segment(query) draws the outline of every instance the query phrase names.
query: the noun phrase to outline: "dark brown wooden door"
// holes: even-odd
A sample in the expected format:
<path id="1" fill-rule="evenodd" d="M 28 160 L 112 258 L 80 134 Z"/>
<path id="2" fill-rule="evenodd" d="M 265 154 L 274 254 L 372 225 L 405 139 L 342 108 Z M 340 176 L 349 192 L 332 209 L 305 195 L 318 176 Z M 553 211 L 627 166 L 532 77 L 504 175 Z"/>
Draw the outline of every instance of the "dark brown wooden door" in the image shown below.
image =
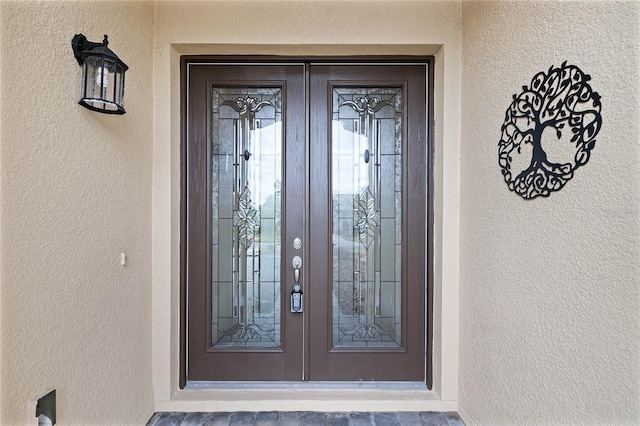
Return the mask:
<path id="1" fill-rule="evenodd" d="M 318 65 L 311 67 L 310 82 L 311 113 L 310 152 L 311 175 L 310 218 L 310 257 L 313 261 L 309 277 L 310 323 L 309 380 L 397 380 L 420 381 L 425 378 L 425 238 L 426 80 L 426 66 Z"/>
<path id="2" fill-rule="evenodd" d="M 303 317 L 288 310 L 287 294 L 288 284 L 293 282 L 293 269 L 284 267 L 294 255 L 293 238 L 303 234 L 305 173 L 305 148 L 304 65 L 247 66 L 190 64 L 188 68 L 188 99 L 185 171 L 186 185 L 186 254 L 188 360 L 186 377 L 190 380 L 301 380 L 303 367 Z"/>
<path id="3" fill-rule="evenodd" d="M 184 171 L 184 275 L 186 283 L 187 333 L 187 381 L 268 380 L 306 381 L 383 380 L 423 381 L 425 377 L 425 317 L 426 133 L 426 65 L 380 65 L 278 64 L 248 65 L 187 63 L 187 100 Z M 291 312 L 291 294 L 296 274 L 302 290 L 303 313 Z M 295 256 L 303 262 L 297 274 L 292 263 Z"/>

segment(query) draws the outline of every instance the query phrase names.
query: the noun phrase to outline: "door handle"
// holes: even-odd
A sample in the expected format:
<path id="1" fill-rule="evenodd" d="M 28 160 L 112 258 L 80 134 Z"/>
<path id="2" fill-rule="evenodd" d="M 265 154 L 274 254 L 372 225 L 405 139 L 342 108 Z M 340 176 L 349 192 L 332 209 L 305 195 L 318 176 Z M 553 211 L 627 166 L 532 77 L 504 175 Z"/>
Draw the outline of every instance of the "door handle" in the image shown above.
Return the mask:
<path id="1" fill-rule="evenodd" d="M 300 270 L 302 266 L 302 258 L 299 256 L 295 256 L 292 261 L 292 265 L 294 269 L 294 281 L 292 290 L 291 295 L 291 301 L 290 305 L 291 309 L 291 312 L 298 313 L 303 312 L 303 301 L 302 297 L 303 293 L 301 288 L 300 279 Z"/>

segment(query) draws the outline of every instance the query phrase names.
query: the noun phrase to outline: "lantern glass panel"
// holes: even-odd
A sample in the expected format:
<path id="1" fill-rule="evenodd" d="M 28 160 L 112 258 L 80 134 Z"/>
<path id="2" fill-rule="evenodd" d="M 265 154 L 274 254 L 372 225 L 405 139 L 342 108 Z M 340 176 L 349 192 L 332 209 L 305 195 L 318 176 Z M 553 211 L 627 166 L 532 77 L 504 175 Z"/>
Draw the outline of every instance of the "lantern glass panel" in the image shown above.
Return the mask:
<path id="1" fill-rule="evenodd" d="M 81 103 L 91 109 L 103 112 L 120 114 L 124 113 L 122 101 L 124 89 L 124 81 L 123 76 L 124 72 L 121 66 L 114 61 L 101 57 L 93 56 L 85 57 L 84 64 L 84 71 Z"/>

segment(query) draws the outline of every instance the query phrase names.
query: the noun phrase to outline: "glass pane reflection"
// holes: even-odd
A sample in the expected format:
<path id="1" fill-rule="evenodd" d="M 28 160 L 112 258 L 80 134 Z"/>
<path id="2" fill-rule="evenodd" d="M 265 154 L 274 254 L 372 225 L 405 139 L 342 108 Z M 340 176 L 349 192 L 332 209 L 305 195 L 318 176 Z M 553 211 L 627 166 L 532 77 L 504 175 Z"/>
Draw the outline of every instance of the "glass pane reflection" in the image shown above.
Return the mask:
<path id="1" fill-rule="evenodd" d="M 280 259 L 281 209 L 281 178 L 282 117 L 280 88 L 244 88 L 214 87 L 212 91 L 211 144 L 211 269 L 212 273 L 211 294 L 212 348 L 277 348 L 281 346 Z"/>
<path id="2" fill-rule="evenodd" d="M 332 227 L 333 237 L 332 322 L 332 343 L 334 348 L 401 348 L 401 330 L 402 184 L 402 115 L 403 96 L 401 88 L 334 88 L 332 99 L 332 202 L 333 210 Z"/>

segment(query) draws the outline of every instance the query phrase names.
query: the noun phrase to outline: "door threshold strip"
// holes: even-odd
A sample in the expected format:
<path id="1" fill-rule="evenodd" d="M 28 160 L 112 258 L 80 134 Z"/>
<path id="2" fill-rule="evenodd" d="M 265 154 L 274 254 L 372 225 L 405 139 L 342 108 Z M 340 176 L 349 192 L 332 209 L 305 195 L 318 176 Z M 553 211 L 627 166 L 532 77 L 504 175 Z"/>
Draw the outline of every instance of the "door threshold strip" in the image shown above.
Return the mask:
<path id="1" fill-rule="evenodd" d="M 187 390 L 209 390 L 232 389 L 251 390 L 249 389 L 283 390 L 370 390 L 393 391 L 428 391 L 426 384 L 422 382 L 398 381 L 378 381 L 374 382 L 354 381 L 346 381 L 342 382 L 330 381 L 299 382 L 277 381 L 272 382 L 258 381 L 189 381 L 184 389 Z"/>

